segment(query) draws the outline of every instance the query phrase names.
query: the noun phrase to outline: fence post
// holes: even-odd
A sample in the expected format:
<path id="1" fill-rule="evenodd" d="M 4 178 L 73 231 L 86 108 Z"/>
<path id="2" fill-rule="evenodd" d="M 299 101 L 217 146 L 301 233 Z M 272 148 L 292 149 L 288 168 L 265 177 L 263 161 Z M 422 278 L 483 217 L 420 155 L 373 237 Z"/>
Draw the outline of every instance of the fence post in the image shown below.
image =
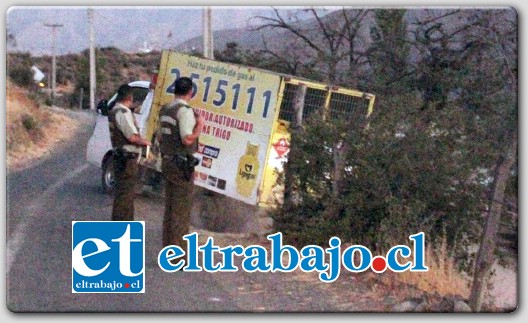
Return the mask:
<path id="1" fill-rule="evenodd" d="M 80 90 L 79 106 L 79 109 L 82 110 L 83 108 L 83 98 L 84 92 L 82 87 Z"/>
<path id="2" fill-rule="evenodd" d="M 299 84 L 295 92 L 294 98 L 293 101 L 293 107 L 294 113 L 293 128 L 294 130 L 299 128 L 302 127 L 303 117 L 303 113 L 307 89 L 306 85 L 302 84 Z"/>
<path id="3" fill-rule="evenodd" d="M 289 142 L 293 142 L 295 136 L 298 136 L 302 130 L 303 116 L 303 112 L 304 108 L 307 89 L 306 85 L 300 84 L 296 89 L 293 100 L 293 109 L 294 113 L 293 118 L 290 129 L 291 138 Z M 295 158 L 295 149 L 296 149 L 294 145 L 290 145 L 290 151 L 288 161 L 285 166 L 284 201 L 284 208 L 287 210 L 294 207 L 293 196 L 293 175 L 288 166 L 291 160 Z"/>

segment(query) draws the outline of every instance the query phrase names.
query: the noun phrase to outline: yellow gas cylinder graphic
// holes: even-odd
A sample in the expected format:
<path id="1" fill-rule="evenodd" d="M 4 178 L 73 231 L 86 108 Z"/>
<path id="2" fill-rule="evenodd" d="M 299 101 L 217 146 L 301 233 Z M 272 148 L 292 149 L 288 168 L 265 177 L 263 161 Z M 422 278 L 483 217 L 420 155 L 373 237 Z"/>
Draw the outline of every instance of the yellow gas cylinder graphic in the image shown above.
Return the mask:
<path id="1" fill-rule="evenodd" d="M 248 141 L 245 155 L 241 156 L 238 167 L 236 180 L 237 190 L 238 194 L 245 197 L 249 197 L 252 193 L 255 188 L 256 184 L 256 179 L 259 169 L 258 150 L 260 146 L 256 145 L 249 143 Z"/>

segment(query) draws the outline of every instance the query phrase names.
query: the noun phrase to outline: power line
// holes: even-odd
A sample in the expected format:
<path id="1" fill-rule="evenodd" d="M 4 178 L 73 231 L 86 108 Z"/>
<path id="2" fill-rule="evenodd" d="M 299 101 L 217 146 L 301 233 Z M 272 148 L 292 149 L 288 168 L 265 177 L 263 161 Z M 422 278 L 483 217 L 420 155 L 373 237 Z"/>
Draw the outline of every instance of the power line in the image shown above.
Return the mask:
<path id="1" fill-rule="evenodd" d="M 214 44 L 212 28 L 212 11 L 210 7 L 204 7 L 202 13 L 203 35 L 203 52 L 205 58 L 214 59 Z"/>
<path id="2" fill-rule="evenodd" d="M 57 28 L 63 27 L 63 25 L 61 24 L 49 24 L 45 23 L 44 26 L 52 28 L 52 91 L 51 95 L 52 103 L 54 103 L 56 92 L 56 36 Z"/>
<path id="3" fill-rule="evenodd" d="M 95 42 L 94 19 L 94 10 L 91 8 L 88 9 L 89 27 L 89 51 L 90 71 L 89 75 L 90 91 L 90 109 L 95 111 L 95 102 L 96 80 L 96 71 L 95 48 Z"/>

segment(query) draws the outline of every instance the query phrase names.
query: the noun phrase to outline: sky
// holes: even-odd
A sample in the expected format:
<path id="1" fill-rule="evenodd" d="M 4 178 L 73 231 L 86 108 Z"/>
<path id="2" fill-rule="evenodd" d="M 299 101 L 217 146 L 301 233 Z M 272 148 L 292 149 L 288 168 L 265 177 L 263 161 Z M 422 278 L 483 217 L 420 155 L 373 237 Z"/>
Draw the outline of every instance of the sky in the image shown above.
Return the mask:
<path id="1" fill-rule="evenodd" d="M 141 47 L 166 47 L 174 46 L 188 39 L 201 35 L 202 31 L 202 7 L 126 7 L 94 7 L 95 34 L 96 44 L 102 47 L 112 46 L 128 51 L 135 51 Z M 6 18 L 7 32 L 13 35 L 16 43 L 8 43 L 8 51 L 27 51 L 36 56 L 46 54 L 51 54 L 53 45 L 53 29 L 45 25 L 58 24 L 62 26 L 56 28 L 56 54 L 78 53 L 89 46 L 89 32 L 88 7 L 72 7 L 29 6 L 25 7 L 12 7 L 7 11 Z M 259 15 L 271 15 L 271 7 L 214 7 L 213 12 L 213 29 L 218 30 L 234 28 L 245 28 L 255 21 L 250 18 Z"/>

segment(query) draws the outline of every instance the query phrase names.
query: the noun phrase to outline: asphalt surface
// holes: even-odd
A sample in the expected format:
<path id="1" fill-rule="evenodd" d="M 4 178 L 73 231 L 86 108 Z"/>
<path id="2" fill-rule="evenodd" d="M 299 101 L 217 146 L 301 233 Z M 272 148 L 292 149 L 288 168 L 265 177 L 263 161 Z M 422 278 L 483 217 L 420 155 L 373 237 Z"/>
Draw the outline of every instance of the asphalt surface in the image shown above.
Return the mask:
<path id="1" fill-rule="evenodd" d="M 161 249 L 161 228 L 163 209 L 163 197 L 144 193 L 136 198 L 136 220 L 145 220 L 145 294 L 72 294 L 72 270 L 71 257 L 72 221 L 110 221 L 112 198 L 102 193 L 100 181 L 101 173 L 100 169 L 88 164 L 85 158 L 86 145 L 93 127 L 94 118 L 86 112 L 77 112 L 84 121 L 80 131 L 70 142 L 64 144 L 47 157 L 24 170 L 7 174 L 7 267 L 6 272 L 7 308 L 14 312 L 291 312 L 315 312 L 341 310 L 330 295 L 322 294 L 319 288 L 297 281 L 292 274 L 250 273 L 243 272 L 229 273 L 189 273 L 183 272 L 165 273 L 159 268 L 156 257 Z M 351 304 L 348 310 L 364 310 Z"/>
<path id="2" fill-rule="evenodd" d="M 67 312 L 88 311 L 105 312 L 135 312 L 166 311 L 181 312 L 235 311 L 239 308 L 225 297 L 226 293 L 211 274 L 203 273 L 165 273 L 158 266 L 155 258 L 161 248 L 161 222 L 147 221 L 146 225 L 145 294 L 72 294 L 71 289 L 71 232 L 72 220 L 109 220 L 112 201 L 110 196 L 102 194 L 100 186 L 100 170 L 85 163 L 85 148 L 92 128 L 92 124 L 85 124 L 75 139 L 62 147 L 52 156 L 28 169 L 7 175 L 7 307 L 14 312 Z"/>

